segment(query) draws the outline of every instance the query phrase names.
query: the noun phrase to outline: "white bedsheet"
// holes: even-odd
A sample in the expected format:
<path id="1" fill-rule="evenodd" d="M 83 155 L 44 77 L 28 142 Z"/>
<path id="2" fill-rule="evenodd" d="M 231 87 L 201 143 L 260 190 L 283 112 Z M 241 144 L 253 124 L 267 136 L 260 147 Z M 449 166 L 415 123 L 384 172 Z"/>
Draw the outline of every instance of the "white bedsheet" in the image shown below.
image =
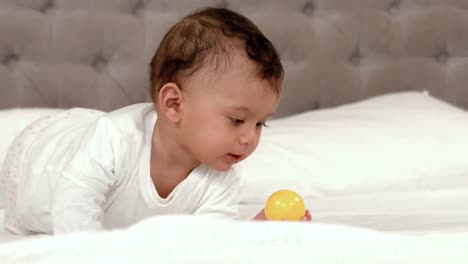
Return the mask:
<path id="1" fill-rule="evenodd" d="M 317 223 L 346 225 L 384 232 L 419 235 L 425 234 L 446 233 L 468 232 L 468 188 L 460 188 L 460 189 L 403 193 L 383 193 L 377 194 L 336 196 L 322 199 L 305 200 L 306 204 L 312 214 L 313 222 Z M 240 210 L 242 220 L 251 219 L 262 208 L 263 204 L 241 204 Z M 14 240 L 26 238 L 21 236 L 15 236 L 5 231 L 2 224 L 0 230 L 0 244 Z M 0 223 L 3 223 L 3 210 L 0 210 Z"/>
<path id="2" fill-rule="evenodd" d="M 172 216 L 149 219 L 127 230 L 102 233 L 93 233 L 41 238 L 10 243 L 0 246 L 0 263 L 6 264 L 11 263 L 19 264 L 34 263 L 263 263 L 375 263 L 439 263 L 464 264 L 468 263 L 468 233 L 446 234 L 423 236 L 397 235 L 344 226 L 313 223 L 287 223 L 271 222 L 261 223 L 206 219 L 201 217 L 185 216 Z"/>
<path id="3" fill-rule="evenodd" d="M 461 189 L 404 193 L 385 193 L 369 195 L 353 195 L 330 197 L 322 199 L 306 200 L 306 204 L 312 213 L 312 222 L 316 224 L 343 225 L 351 227 L 373 230 L 378 234 L 410 235 L 418 237 L 430 235 L 436 235 L 463 234 L 468 233 L 468 189 L 462 187 Z M 241 204 L 241 218 L 250 219 L 258 212 L 263 205 L 259 204 Z M 0 230 L 0 245 L 11 241 L 31 238 L 29 237 L 15 236 L 5 231 L 1 225 Z M 0 210 L 0 224 L 3 219 L 3 211 Z"/>
<path id="4" fill-rule="evenodd" d="M 458 189 L 401 193 L 384 193 L 360 195 L 352 195 L 329 197 L 321 199 L 307 200 L 305 202 L 311 213 L 314 222 L 332 224 L 342 224 L 371 229 L 379 231 L 406 234 L 424 234 L 443 233 L 468 232 L 468 187 Z M 241 217 L 245 219 L 254 216 L 263 205 L 259 204 L 241 204 Z"/>
<path id="5" fill-rule="evenodd" d="M 306 201 L 313 218 L 311 224 L 229 222 L 187 217 L 161 217 L 150 219 L 127 230 L 109 232 L 102 234 L 78 234 L 70 236 L 30 239 L 14 236 L 2 230 L 0 234 L 0 263 L 84 263 L 101 261 L 119 263 L 152 263 L 156 260 L 166 263 L 303 263 L 443 263 L 468 264 L 468 190 L 462 188 L 454 190 L 429 191 L 414 193 L 388 193 L 346 196 Z M 259 204 L 241 205 L 241 215 L 245 220 L 250 218 L 263 206 Z M 0 221 L 3 216 L 0 210 Z"/>

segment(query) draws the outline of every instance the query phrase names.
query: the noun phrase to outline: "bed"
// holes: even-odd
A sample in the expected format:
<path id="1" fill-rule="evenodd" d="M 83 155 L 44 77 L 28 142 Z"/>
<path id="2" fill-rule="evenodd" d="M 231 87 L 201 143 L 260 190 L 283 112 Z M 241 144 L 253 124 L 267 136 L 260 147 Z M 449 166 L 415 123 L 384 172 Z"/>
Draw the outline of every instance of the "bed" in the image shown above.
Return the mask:
<path id="1" fill-rule="evenodd" d="M 16 134 L 30 122 L 42 116 L 78 106 L 109 111 L 125 105 L 149 100 L 147 65 L 152 53 L 168 27 L 180 17 L 196 8 L 208 5 L 226 7 L 243 13 L 255 21 L 277 47 L 285 67 L 284 93 L 278 109 L 257 150 L 244 164 L 244 176 L 241 181 L 241 218 L 246 221 L 262 208 L 269 194 L 279 189 L 292 189 L 301 194 L 312 214 L 312 223 L 261 223 L 222 221 L 184 216 L 154 217 L 124 230 L 50 237 L 46 236 L 22 237 L 12 235 L 0 228 L 0 263 L 29 263 L 94 262 L 101 260 L 149 262 L 158 257 L 165 263 L 189 262 L 194 263 L 284 262 L 309 263 L 468 263 L 468 112 L 468 5 L 467 1 L 395 0 L 234 1 L 147 1 L 143 0 L 99 1 L 46 0 L 26 1 L 0 0 L 0 160 Z"/>

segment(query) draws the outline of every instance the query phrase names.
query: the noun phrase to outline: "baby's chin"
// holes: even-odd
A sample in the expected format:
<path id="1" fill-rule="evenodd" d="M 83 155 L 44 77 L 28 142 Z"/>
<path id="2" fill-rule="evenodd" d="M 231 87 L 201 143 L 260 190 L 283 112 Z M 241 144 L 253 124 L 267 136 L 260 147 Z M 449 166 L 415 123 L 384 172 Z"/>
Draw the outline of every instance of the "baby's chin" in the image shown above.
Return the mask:
<path id="1" fill-rule="evenodd" d="M 209 168 L 219 172 L 225 172 L 231 169 L 232 167 L 232 165 L 226 166 L 213 166 L 209 164 L 206 165 L 209 167 Z"/>
<path id="2" fill-rule="evenodd" d="M 209 167 L 209 168 L 219 172 L 225 172 L 231 169 L 233 165 L 232 163 L 227 162 L 220 160 L 216 160 L 215 162 L 205 163 L 205 165 Z"/>

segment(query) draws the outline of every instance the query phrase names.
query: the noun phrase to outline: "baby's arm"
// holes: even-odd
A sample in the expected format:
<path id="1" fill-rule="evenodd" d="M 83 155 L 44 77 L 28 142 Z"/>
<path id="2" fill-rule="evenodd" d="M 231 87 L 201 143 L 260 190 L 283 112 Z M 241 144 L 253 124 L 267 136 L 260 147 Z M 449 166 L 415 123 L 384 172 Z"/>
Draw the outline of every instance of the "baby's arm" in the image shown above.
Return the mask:
<path id="1" fill-rule="evenodd" d="M 195 212 L 195 215 L 210 216 L 218 218 L 231 219 L 239 219 L 239 203 L 238 192 L 240 179 L 239 178 L 239 168 L 233 168 L 225 175 L 217 175 L 213 177 L 209 187 L 201 200 L 198 208 Z"/>
<path id="2" fill-rule="evenodd" d="M 103 208 L 105 201 L 105 195 L 87 186 L 79 185 L 64 177 L 59 180 L 53 199 L 52 210 L 52 219 L 53 233 L 55 234 L 82 231 L 94 231 L 102 229 Z"/>
<path id="3" fill-rule="evenodd" d="M 99 230 L 102 226 L 106 194 L 116 181 L 115 171 L 116 155 L 118 152 L 118 142 L 117 133 L 111 121 L 107 117 L 102 117 L 97 120 L 94 125 L 90 127 L 81 140 L 79 149 L 69 163 L 65 166 L 55 187 L 52 199 L 52 207 L 51 214 L 52 228 L 54 233 L 89 231 Z"/>

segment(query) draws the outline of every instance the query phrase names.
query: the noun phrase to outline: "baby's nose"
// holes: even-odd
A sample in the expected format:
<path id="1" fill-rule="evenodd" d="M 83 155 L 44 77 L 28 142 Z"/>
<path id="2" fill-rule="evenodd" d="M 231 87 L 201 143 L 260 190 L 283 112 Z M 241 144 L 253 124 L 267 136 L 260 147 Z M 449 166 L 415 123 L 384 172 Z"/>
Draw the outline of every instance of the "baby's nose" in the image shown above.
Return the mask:
<path id="1" fill-rule="evenodd" d="M 240 142 L 242 145 L 246 145 L 248 146 L 252 145 L 255 140 L 255 136 L 256 136 L 255 130 L 252 130 L 250 129 L 244 133 L 240 138 Z"/>

